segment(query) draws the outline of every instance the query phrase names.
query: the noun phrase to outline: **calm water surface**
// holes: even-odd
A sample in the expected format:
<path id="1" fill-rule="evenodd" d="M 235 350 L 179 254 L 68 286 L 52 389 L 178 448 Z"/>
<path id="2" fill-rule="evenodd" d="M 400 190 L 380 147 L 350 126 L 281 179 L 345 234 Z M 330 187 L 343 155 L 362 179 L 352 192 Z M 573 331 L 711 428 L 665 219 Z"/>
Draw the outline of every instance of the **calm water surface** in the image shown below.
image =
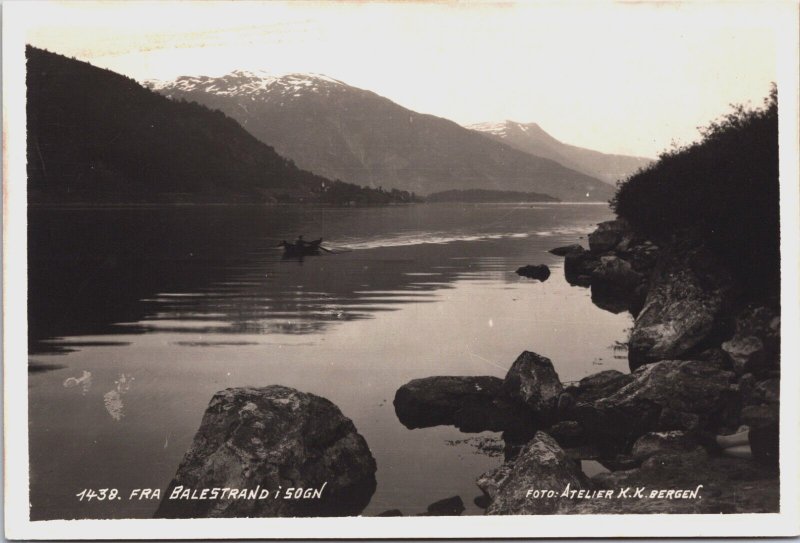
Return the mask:
<path id="1" fill-rule="evenodd" d="M 212 394 L 227 387 L 282 384 L 332 400 L 367 439 L 378 464 L 377 489 L 364 515 L 396 508 L 407 514 L 422 513 L 430 502 L 455 495 L 463 497 L 469 515 L 483 513 L 471 501 L 480 494 L 474 478 L 503 461 L 476 448 L 474 437 L 496 438 L 497 433 L 463 434 L 451 426 L 408 430 L 397 421 L 392 403 L 396 389 L 411 379 L 436 375 L 504 375 L 521 350 L 533 350 L 552 359 L 563 382 L 606 369 L 627 370 L 626 358 L 615 354 L 614 343 L 625 338 L 630 316 L 612 314 L 593 305 L 587 289 L 569 286 L 563 278 L 562 259 L 546 253 L 551 247 L 577 242 L 612 213 L 603 205 L 432 204 L 401 207 L 346 209 L 316 207 L 171 207 L 83 209 L 31 209 L 29 216 L 30 342 L 32 372 L 29 376 L 32 519 L 151 517 L 156 501 L 79 502 L 74 495 L 85 488 L 117 488 L 126 498 L 132 488 L 165 488 L 190 444 Z M 308 239 L 323 237 L 340 253 L 286 261 L 275 245 L 300 233 Z M 545 283 L 519 278 L 513 271 L 522 264 L 549 264 L 553 273 Z"/>

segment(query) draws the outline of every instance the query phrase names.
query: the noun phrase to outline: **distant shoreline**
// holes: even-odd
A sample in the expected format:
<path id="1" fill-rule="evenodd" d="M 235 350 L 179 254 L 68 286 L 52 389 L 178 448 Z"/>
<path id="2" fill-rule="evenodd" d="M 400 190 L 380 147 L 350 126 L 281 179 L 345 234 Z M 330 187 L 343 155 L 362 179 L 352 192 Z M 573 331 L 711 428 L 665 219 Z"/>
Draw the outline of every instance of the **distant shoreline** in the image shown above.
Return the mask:
<path id="1" fill-rule="evenodd" d="M 190 208 L 213 207 L 313 207 L 340 208 L 387 207 L 394 207 L 418 205 L 454 205 L 459 204 L 482 205 L 516 205 L 523 204 L 550 205 L 600 205 L 609 206 L 608 202 L 572 202 L 568 201 L 560 202 L 511 201 L 505 202 L 474 202 L 460 201 L 430 202 L 424 201 L 420 202 L 373 204 L 358 204 L 354 205 L 321 203 L 317 202 L 305 203 L 276 203 L 264 202 L 252 203 L 240 202 L 232 203 L 228 202 L 212 203 L 159 202 L 145 203 L 113 203 L 81 202 L 45 203 L 37 202 L 28 204 L 28 208 L 43 209 L 53 208 L 51 209 L 118 208 L 169 208 L 173 207 Z"/>

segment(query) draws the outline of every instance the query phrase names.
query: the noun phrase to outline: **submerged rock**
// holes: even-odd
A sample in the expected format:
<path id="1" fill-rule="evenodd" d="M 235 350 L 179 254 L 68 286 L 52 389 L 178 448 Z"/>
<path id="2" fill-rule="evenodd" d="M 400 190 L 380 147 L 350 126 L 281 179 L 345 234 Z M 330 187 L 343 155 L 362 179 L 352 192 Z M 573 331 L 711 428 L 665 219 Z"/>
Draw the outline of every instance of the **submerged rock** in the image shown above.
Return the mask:
<path id="1" fill-rule="evenodd" d="M 702 250 L 674 249 L 665 256 L 653 274 L 644 306 L 635 321 L 629 343 L 629 365 L 632 370 L 646 364 L 668 359 L 685 358 L 691 353 L 699 350 L 726 327 L 725 317 L 731 304 L 733 282 L 729 273 L 715 262 Z"/>
<path id="2" fill-rule="evenodd" d="M 522 426 L 529 424 L 530 415 L 523 412 L 501 397 L 503 382 L 500 378 L 488 376 L 436 376 L 412 380 L 398 389 L 394 399 L 394 407 L 398 418 L 403 425 L 411 429 L 442 425 L 453 425 L 466 432 L 478 432 L 488 430 L 499 431 Z"/>
<path id="3" fill-rule="evenodd" d="M 601 443 L 619 447 L 623 447 L 645 433 L 656 431 L 683 430 L 695 430 L 708 427 L 710 423 L 718 421 L 733 406 L 738 405 L 738 396 L 732 372 L 725 371 L 701 361 L 683 360 L 669 360 L 647 365 L 635 371 L 630 382 L 612 394 L 589 403 L 580 403 L 575 410 L 578 418 L 587 432 Z"/>
<path id="4" fill-rule="evenodd" d="M 367 444 L 350 420 L 331 402 L 323 398 L 278 385 L 260 388 L 248 387 L 227 389 L 216 394 L 211 400 L 191 446 L 185 455 L 154 516 L 162 518 L 332 516 L 356 515 L 364 509 L 375 489 L 376 464 Z M 256 500 L 229 496 L 216 499 L 170 499 L 177 487 L 199 492 L 205 489 L 258 489 Z M 314 498 L 283 499 L 289 488 L 320 491 Z M 264 490 L 269 492 L 267 499 L 260 496 Z M 283 493 L 275 500 L 279 488 Z"/>
<path id="5" fill-rule="evenodd" d="M 489 515 L 544 514 L 554 514 L 557 510 L 561 492 L 569 485 L 571 489 L 577 490 L 588 488 L 589 482 L 575 461 L 570 458 L 551 436 L 543 432 L 537 432 L 532 440 L 525 445 L 515 460 L 506 463 L 495 469 L 485 473 L 478 478 L 477 484 L 491 501 L 486 511 Z M 545 495 L 530 496 L 527 492 L 535 490 Z M 547 497 L 548 491 L 554 491 L 556 495 Z"/>
<path id="6" fill-rule="evenodd" d="M 549 250 L 550 253 L 559 256 L 566 256 L 566 254 L 583 252 L 585 249 L 581 245 L 577 244 L 572 244 L 570 245 L 557 247 Z"/>
<path id="7" fill-rule="evenodd" d="M 392 510 L 387 510 L 382 512 L 375 516 L 380 517 L 400 517 L 404 516 L 402 512 L 398 509 L 390 509 Z"/>
<path id="8" fill-rule="evenodd" d="M 463 501 L 460 496 L 455 496 L 432 503 L 428 506 L 426 514 L 428 516 L 459 516 L 465 509 Z"/>
<path id="9" fill-rule="evenodd" d="M 512 400 L 520 402 L 529 407 L 536 416 L 542 419 L 548 419 L 554 414 L 559 397 L 563 390 L 562 385 L 551 361 L 547 358 L 525 350 L 515 361 L 509 370 L 502 384 L 503 393 Z"/>
<path id="10" fill-rule="evenodd" d="M 543 265 L 527 265 L 516 270 L 516 273 L 521 276 L 541 281 L 543 282 L 549 278 L 551 272 L 547 266 L 542 264 Z"/>

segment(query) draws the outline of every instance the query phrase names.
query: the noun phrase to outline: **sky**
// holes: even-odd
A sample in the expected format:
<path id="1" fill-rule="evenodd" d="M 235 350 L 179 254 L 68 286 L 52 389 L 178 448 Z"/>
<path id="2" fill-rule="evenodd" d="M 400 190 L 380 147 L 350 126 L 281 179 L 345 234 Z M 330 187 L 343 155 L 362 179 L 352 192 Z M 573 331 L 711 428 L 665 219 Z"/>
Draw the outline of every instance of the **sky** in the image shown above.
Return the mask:
<path id="1" fill-rule="evenodd" d="M 311 72 L 328 75 L 354 86 L 371 90 L 415 111 L 445 117 L 461 124 L 506 120 L 536 123 L 561 141 L 606 152 L 653 157 L 673 145 L 698 140 L 697 128 L 729 111 L 731 102 L 760 105 L 776 75 L 775 5 L 767 2 L 454 2 L 432 3 L 368 2 L 60 2 L 40 4 L 26 34 L 28 42 L 139 79 L 171 79 L 180 75 L 222 75 L 235 69 L 264 70 L 272 73 Z"/>

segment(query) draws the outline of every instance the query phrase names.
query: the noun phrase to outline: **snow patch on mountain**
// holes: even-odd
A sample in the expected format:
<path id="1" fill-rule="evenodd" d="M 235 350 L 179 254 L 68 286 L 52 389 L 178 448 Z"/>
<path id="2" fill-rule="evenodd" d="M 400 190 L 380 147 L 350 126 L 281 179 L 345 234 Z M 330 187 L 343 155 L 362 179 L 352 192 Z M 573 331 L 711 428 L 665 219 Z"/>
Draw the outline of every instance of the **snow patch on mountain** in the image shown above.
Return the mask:
<path id="1" fill-rule="evenodd" d="M 504 121 L 502 122 L 486 122 L 473 124 L 465 126 L 466 128 L 482 132 L 494 134 L 500 136 L 505 136 L 508 128 L 509 121 Z"/>
<path id="2" fill-rule="evenodd" d="M 262 71 L 236 70 L 222 77 L 194 76 L 181 76 L 172 81 L 150 80 L 144 82 L 148 87 L 170 97 L 174 93 L 204 92 L 210 94 L 226 96 L 241 96 L 254 98 L 258 96 L 286 98 L 296 98 L 308 93 L 328 95 L 348 87 L 343 82 L 322 74 L 308 73 L 293 73 L 277 75 Z"/>
<path id="3" fill-rule="evenodd" d="M 534 133 L 544 133 L 539 125 L 535 123 L 528 123 L 526 124 L 508 120 L 500 122 L 487 122 L 465 125 L 465 128 L 481 132 L 488 133 L 503 137 L 507 136 L 515 131 L 525 133 L 533 132 Z"/>

